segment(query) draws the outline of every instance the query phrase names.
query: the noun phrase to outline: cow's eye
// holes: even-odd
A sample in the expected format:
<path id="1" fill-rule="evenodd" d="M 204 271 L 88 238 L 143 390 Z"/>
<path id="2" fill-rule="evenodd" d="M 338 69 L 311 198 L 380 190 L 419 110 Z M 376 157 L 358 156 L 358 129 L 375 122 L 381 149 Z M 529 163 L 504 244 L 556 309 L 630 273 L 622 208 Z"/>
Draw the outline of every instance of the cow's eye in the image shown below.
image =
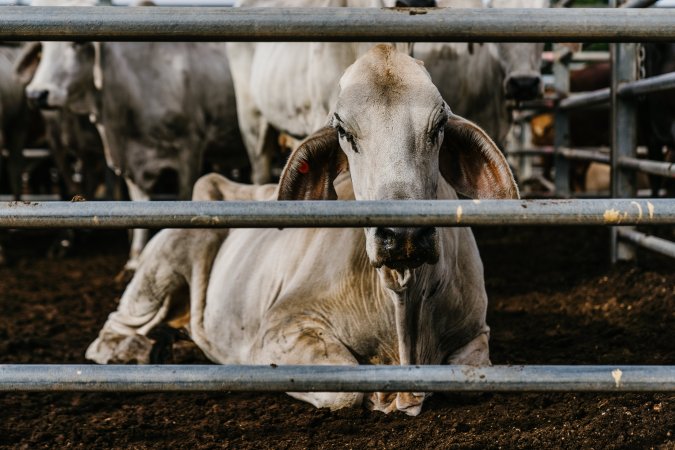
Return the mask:
<path id="1" fill-rule="evenodd" d="M 358 149 L 357 147 L 355 138 L 349 133 L 340 125 L 339 124 L 335 126 L 335 127 L 337 131 L 340 138 L 347 140 L 350 144 L 352 148 L 352 150 L 356 153 L 358 153 Z"/>
<path id="2" fill-rule="evenodd" d="M 445 127 L 445 121 L 443 120 L 433 127 L 430 136 L 431 140 L 435 143 L 439 141 L 442 138 Z"/>

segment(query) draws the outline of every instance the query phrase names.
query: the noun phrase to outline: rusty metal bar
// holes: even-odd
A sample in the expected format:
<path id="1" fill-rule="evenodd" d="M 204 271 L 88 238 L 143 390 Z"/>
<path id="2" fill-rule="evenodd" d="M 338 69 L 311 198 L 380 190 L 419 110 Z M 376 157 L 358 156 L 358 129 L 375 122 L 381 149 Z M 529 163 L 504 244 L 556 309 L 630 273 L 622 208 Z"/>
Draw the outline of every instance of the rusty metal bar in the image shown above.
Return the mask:
<path id="1" fill-rule="evenodd" d="M 370 201 L 238 201 L 190 202 L 186 201 L 130 202 L 12 202 L 0 204 L 0 229 L 15 228 L 43 229 L 48 228 L 286 228 L 331 227 L 414 226 L 436 226 L 441 227 L 464 226 L 535 225 L 617 225 L 640 224 L 675 224 L 675 199 L 632 199 L 562 200 L 436 200 Z"/>
<path id="2" fill-rule="evenodd" d="M 544 366 L 540 365 L 479 367 L 471 366 L 361 366 L 205 365 L 151 365 L 143 366 L 121 365 L 0 365 L 0 392 L 186 392 L 202 391 L 309 392 L 509 392 L 671 392 L 675 391 L 675 366 Z"/>
<path id="3" fill-rule="evenodd" d="M 527 42 L 637 42 L 656 41 L 667 42 L 675 40 L 675 11 L 647 9 L 643 10 L 625 9 L 516 9 L 484 8 L 480 9 L 424 8 L 235 8 L 187 7 L 122 8 L 109 6 L 91 7 L 35 7 L 5 6 L 0 15 L 0 40 L 32 40 L 161 41 L 362 41 L 366 42 L 389 41 L 463 41 L 495 42 L 500 41 Z"/>

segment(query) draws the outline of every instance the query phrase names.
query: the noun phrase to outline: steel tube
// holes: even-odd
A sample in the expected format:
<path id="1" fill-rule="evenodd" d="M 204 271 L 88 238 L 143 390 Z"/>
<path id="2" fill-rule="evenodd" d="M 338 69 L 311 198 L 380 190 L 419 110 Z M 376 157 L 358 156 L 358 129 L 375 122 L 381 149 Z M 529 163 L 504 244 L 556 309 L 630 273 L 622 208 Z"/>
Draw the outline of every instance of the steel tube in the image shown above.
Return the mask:
<path id="1" fill-rule="evenodd" d="M 675 258 L 675 242 L 670 241 L 657 237 L 647 235 L 629 228 L 620 227 L 617 231 L 618 238 L 630 242 L 639 246 L 672 258 Z"/>
<path id="2" fill-rule="evenodd" d="M 633 96 L 655 93 L 671 89 L 675 89 L 675 72 L 674 72 L 664 74 L 635 81 L 621 84 L 618 87 L 618 95 L 622 97 Z"/>
<path id="3" fill-rule="evenodd" d="M 464 366 L 252 366 L 226 365 L 158 365 L 140 366 L 118 365 L 101 366 L 91 365 L 0 365 L 0 391 L 23 392 L 59 391 L 64 392 L 86 391 L 90 392 L 199 391 L 316 392 L 398 392 L 403 391 L 426 392 L 480 391 L 505 392 L 540 391 L 574 391 L 613 392 L 650 391 L 675 392 L 675 366 L 498 366 L 486 367 Z"/>
<path id="4" fill-rule="evenodd" d="M 565 158 L 570 159 L 589 161 L 601 163 L 606 164 L 610 164 L 610 154 L 595 150 L 588 150 L 567 148 L 563 148 L 560 152 Z"/>
<path id="5" fill-rule="evenodd" d="M 559 102 L 559 108 L 563 110 L 567 110 L 605 104 L 609 102 L 611 93 L 610 88 L 603 88 L 603 89 L 575 94 L 573 94 Z"/>
<path id="6" fill-rule="evenodd" d="M 502 9 L 498 8 L 468 9 L 437 8 L 433 9 L 380 8 L 220 8 L 198 7 L 186 8 L 164 7 L 143 8 L 95 7 L 18 7 L 6 6 L 0 16 L 0 40 L 33 40 L 160 41 L 362 41 L 366 42 L 389 41 L 476 41 L 485 42 L 498 41 L 531 42 L 548 41 L 571 42 L 614 42 L 675 41 L 675 11 L 666 10 L 598 9 Z"/>
<path id="7" fill-rule="evenodd" d="M 621 167 L 633 169 L 650 174 L 670 178 L 675 178 L 675 163 L 639 159 L 631 157 L 622 157 L 618 160 Z"/>
<path id="8" fill-rule="evenodd" d="M 468 226 L 529 225 L 617 225 L 640 224 L 675 224 L 675 199 L 634 199 L 562 200 L 438 200 L 402 201 L 290 201 L 254 202 L 245 201 L 211 202 L 43 202 L 13 202 L 0 204 L 0 228 L 236 228 L 368 227 L 379 226 L 437 226 L 441 227 Z"/>

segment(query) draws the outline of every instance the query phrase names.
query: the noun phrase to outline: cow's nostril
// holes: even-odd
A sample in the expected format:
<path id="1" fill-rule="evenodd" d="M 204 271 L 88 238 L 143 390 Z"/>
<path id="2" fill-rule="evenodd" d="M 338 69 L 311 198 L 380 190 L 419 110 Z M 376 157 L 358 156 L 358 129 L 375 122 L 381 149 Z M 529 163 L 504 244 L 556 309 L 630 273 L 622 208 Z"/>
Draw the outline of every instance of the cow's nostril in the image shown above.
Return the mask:
<path id="1" fill-rule="evenodd" d="M 536 98 L 539 94 L 541 83 L 541 78 L 538 76 L 515 76 L 508 78 L 506 85 L 506 93 L 507 97 L 519 100 L 530 100 Z"/>
<path id="2" fill-rule="evenodd" d="M 420 228 L 416 230 L 415 229 L 414 235 L 413 233 L 415 239 L 422 240 L 426 240 L 434 237 L 436 231 L 434 227 L 423 227 L 425 228 Z"/>
<path id="3" fill-rule="evenodd" d="M 42 108 L 48 106 L 48 102 L 49 92 L 48 90 L 31 90 L 27 91 L 26 95 L 29 101 L 36 106 Z"/>
<path id="4" fill-rule="evenodd" d="M 396 7 L 436 7 L 437 5 L 436 0 L 396 0 Z"/>
<path id="5" fill-rule="evenodd" d="M 388 250 L 392 250 L 396 248 L 398 244 L 398 234 L 395 229 L 389 228 L 380 228 L 382 227 L 376 229 L 375 235 L 381 242 L 384 247 Z"/>

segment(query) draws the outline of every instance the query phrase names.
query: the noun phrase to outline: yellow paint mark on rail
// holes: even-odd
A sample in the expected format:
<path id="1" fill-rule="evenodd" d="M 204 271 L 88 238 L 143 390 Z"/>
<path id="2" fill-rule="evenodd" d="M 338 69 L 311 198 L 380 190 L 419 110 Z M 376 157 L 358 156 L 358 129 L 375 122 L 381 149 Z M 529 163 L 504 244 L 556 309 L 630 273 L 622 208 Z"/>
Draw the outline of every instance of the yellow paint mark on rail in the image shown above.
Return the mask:
<path id="1" fill-rule="evenodd" d="M 457 220 L 456 218 L 457 223 L 460 223 L 462 218 L 463 210 L 461 206 L 458 206 L 457 209 L 456 214 Z"/>
<path id="2" fill-rule="evenodd" d="M 621 386 L 622 371 L 621 370 L 617 368 L 611 372 L 611 374 L 615 382 L 616 387 L 618 388 L 622 387 Z"/>

